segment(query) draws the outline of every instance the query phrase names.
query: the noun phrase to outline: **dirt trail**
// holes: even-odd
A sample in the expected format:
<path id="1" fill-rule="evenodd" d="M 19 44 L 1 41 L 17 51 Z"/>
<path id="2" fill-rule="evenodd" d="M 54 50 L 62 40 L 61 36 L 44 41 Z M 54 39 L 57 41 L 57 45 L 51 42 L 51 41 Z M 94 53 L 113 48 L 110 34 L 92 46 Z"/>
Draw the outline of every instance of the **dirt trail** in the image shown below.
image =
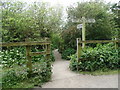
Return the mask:
<path id="1" fill-rule="evenodd" d="M 106 75 L 98 76 L 86 75 L 78 74 L 69 70 L 69 61 L 66 61 L 61 59 L 61 55 L 59 54 L 58 50 L 55 50 L 54 52 L 55 60 L 56 60 L 53 65 L 53 70 L 52 79 L 51 81 L 46 83 L 43 86 L 42 84 L 42 88 L 118 88 L 118 75 Z"/>

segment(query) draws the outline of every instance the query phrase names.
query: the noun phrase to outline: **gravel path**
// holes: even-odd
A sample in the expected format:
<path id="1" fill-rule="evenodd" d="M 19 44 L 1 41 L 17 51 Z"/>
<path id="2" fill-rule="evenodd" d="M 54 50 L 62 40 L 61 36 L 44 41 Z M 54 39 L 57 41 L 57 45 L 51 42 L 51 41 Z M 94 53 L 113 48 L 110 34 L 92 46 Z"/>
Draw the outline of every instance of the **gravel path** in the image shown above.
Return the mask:
<path id="1" fill-rule="evenodd" d="M 57 50 L 56 51 L 55 49 L 54 54 L 56 60 L 53 65 L 53 71 L 52 80 L 49 82 L 45 83 L 42 87 L 43 88 L 118 88 L 118 75 L 106 75 L 98 76 L 86 75 L 78 74 L 69 70 L 69 61 L 66 61 L 61 59 L 61 55 L 59 54 Z"/>

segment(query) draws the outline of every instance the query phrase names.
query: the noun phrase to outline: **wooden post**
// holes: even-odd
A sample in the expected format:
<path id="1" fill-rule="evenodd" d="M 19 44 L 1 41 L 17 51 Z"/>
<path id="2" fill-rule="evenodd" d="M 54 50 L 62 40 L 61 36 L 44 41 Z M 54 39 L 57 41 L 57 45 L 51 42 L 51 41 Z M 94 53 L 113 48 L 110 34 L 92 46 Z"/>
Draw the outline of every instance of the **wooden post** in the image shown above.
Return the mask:
<path id="1" fill-rule="evenodd" d="M 82 41 L 85 41 L 85 17 L 82 17 Z M 86 47 L 85 46 L 85 43 L 82 43 L 82 48 Z"/>
<path id="2" fill-rule="evenodd" d="M 115 43 L 115 49 L 119 48 L 118 47 L 118 43 L 116 41 Z M 114 39 L 117 40 L 117 38 Z"/>
<path id="3" fill-rule="evenodd" d="M 47 48 L 46 52 L 49 53 L 49 54 L 46 55 L 46 59 L 49 60 L 50 58 L 50 48 L 50 44 L 45 46 L 47 46 Z"/>
<path id="4" fill-rule="evenodd" d="M 79 60 L 79 57 L 80 59 L 82 49 L 80 43 L 78 42 L 82 39 L 81 38 L 77 38 L 77 60 Z"/>
<path id="5" fill-rule="evenodd" d="M 46 44 L 46 52 L 49 53 L 49 54 L 46 54 L 46 59 L 49 60 L 50 59 L 50 49 L 51 47 L 49 43 L 47 46 Z M 49 41 L 49 38 L 47 38 L 46 41 Z"/>
<path id="6" fill-rule="evenodd" d="M 79 59 L 81 55 L 82 51 L 82 48 L 80 43 L 78 42 L 82 39 L 81 38 L 77 38 L 77 61 L 79 64 Z M 77 66 L 77 72 L 78 70 L 78 64 Z"/>
<path id="7" fill-rule="evenodd" d="M 27 62 L 28 74 L 29 78 L 30 77 L 32 73 L 32 57 L 30 56 L 31 50 L 31 46 L 26 46 L 26 56 Z M 27 42 L 30 40 L 26 39 L 26 43 Z"/>

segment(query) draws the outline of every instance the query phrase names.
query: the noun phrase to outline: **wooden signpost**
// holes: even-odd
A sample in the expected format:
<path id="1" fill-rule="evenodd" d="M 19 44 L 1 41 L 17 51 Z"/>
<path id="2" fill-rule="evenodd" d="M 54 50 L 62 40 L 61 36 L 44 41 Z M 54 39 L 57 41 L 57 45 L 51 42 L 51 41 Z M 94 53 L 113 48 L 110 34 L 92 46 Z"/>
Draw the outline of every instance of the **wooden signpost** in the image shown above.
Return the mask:
<path id="1" fill-rule="evenodd" d="M 86 40 L 86 36 L 85 38 L 86 34 L 85 32 L 86 32 L 85 26 L 86 27 L 85 23 L 87 22 L 90 23 L 95 23 L 95 19 L 87 19 L 84 17 L 81 18 L 83 19 L 79 21 L 83 23 L 82 24 L 78 24 L 77 27 L 77 29 L 81 29 L 82 27 L 82 41 L 85 41 Z M 82 48 L 85 48 L 85 43 L 82 43 Z"/>

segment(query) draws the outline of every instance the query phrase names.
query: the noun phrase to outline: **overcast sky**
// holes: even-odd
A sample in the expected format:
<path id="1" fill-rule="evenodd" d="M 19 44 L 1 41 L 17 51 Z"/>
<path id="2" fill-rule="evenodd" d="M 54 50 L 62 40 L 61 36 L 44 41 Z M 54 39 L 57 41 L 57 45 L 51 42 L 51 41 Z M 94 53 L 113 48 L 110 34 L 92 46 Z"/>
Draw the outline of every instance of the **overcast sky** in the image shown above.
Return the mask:
<path id="1" fill-rule="evenodd" d="M 64 7 L 68 6 L 73 3 L 77 2 L 86 1 L 91 1 L 89 0 L 18 0 L 20 1 L 24 1 L 29 3 L 37 1 L 38 2 L 42 2 L 40 1 L 46 2 L 50 2 L 52 6 L 53 5 L 60 4 L 64 6 Z M 108 3 L 110 2 L 111 3 L 116 3 L 120 1 L 118 0 L 103 0 Z"/>
<path id="2" fill-rule="evenodd" d="M 66 10 L 67 6 L 68 6 L 72 4 L 77 2 L 90 1 L 90 0 L 12 0 L 13 1 L 20 1 L 29 3 L 36 2 L 49 2 L 52 6 L 56 5 L 55 6 L 59 4 L 64 7 L 64 11 L 63 9 L 64 12 L 64 16 L 63 14 L 64 18 L 64 20 L 67 16 Z M 120 1 L 118 0 L 103 0 L 104 2 L 109 3 L 118 3 Z M 91 0 L 92 1 L 93 1 L 95 0 Z"/>

